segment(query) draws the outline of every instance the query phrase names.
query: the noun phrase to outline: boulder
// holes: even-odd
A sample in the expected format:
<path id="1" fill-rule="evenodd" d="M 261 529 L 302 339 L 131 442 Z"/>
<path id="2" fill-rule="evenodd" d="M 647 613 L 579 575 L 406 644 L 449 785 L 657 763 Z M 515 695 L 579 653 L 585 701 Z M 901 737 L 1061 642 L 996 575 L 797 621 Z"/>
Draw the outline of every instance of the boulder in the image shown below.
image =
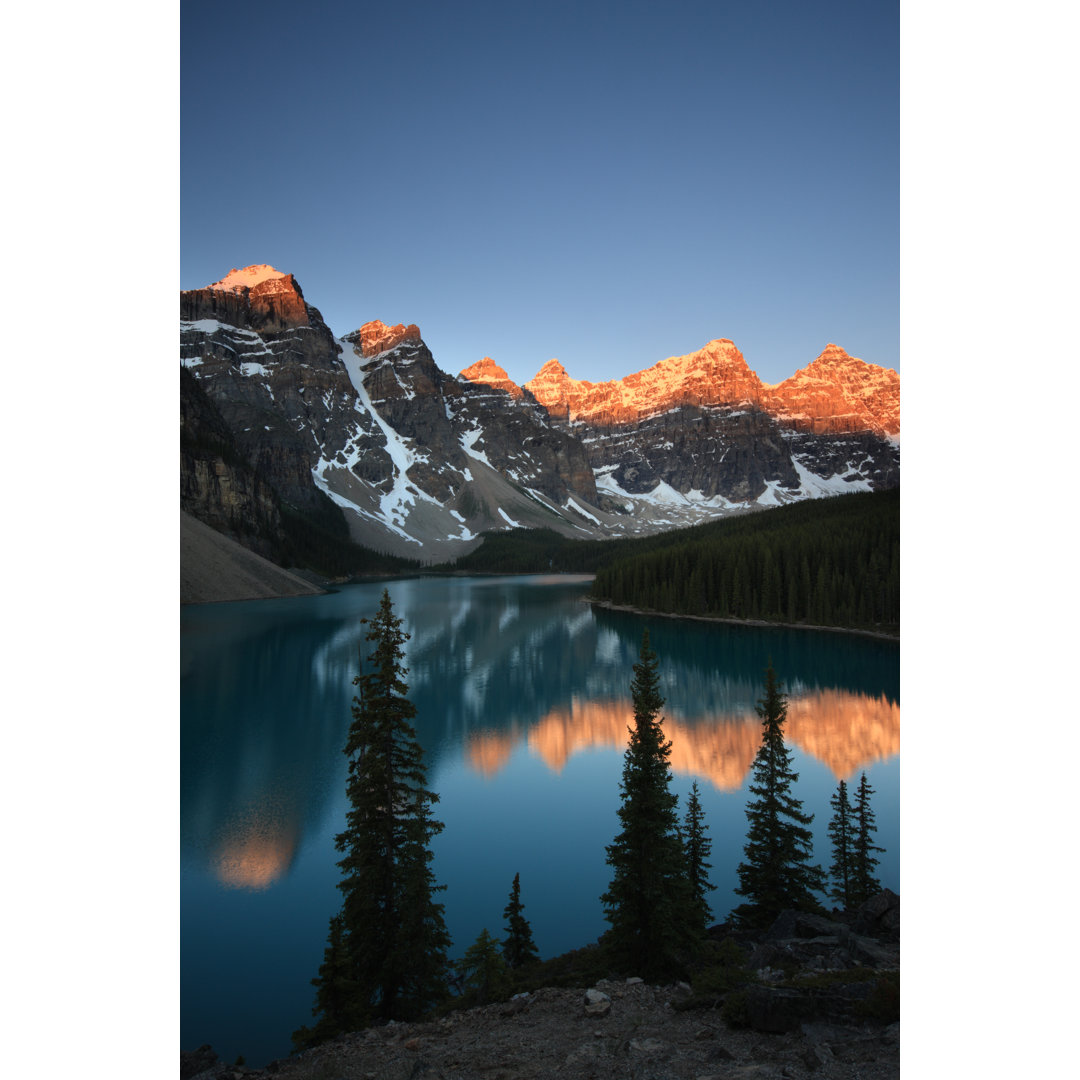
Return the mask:
<path id="1" fill-rule="evenodd" d="M 857 911 L 854 929 L 857 934 L 885 937 L 891 940 L 899 940 L 900 924 L 900 897 L 890 890 L 886 889 L 864 902 Z"/>
<path id="2" fill-rule="evenodd" d="M 898 956 L 895 949 L 890 949 L 875 939 L 849 932 L 843 939 L 844 948 L 847 953 L 856 964 L 872 967 L 895 966 L 898 962 Z"/>
<path id="3" fill-rule="evenodd" d="M 805 939 L 827 937 L 839 938 L 847 929 L 844 925 L 819 914 L 786 910 L 779 915 L 764 936 L 766 941 L 776 941 L 799 938 Z"/>
<path id="4" fill-rule="evenodd" d="M 815 1012 L 814 1003 L 810 996 L 798 990 L 758 985 L 748 987 L 746 993 L 747 1024 L 754 1030 L 767 1033 L 783 1033 L 794 1030 L 804 1022 L 813 1019 Z"/>
<path id="5" fill-rule="evenodd" d="M 180 1051 L 180 1080 L 188 1080 L 211 1069 L 220 1062 L 218 1056 L 209 1044 L 204 1044 L 194 1051 Z"/>
<path id="6" fill-rule="evenodd" d="M 643 1054 L 655 1054 L 662 1053 L 666 1048 L 666 1044 L 660 1039 L 653 1037 L 637 1039 L 631 1040 L 629 1044 L 630 1050 Z"/>
<path id="7" fill-rule="evenodd" d="M 611 1010 L 611 999 L 607 994 L 595 989 L 586 990 L 584 1011 L 586 1016 L 593 1017 L 605 1016 Z"/>

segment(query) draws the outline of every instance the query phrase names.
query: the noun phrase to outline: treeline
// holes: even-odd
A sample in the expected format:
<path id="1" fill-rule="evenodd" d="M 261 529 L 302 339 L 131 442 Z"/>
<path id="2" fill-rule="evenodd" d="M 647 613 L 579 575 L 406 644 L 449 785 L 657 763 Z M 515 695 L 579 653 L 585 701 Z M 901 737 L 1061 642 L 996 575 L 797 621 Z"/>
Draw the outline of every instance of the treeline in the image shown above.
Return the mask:
<path id="1" fill-rule="evenodd" d="M 349 537 L 347 524 L 339 509 L 323 493 L 319 493 L 333 512 L 323 514 L 303 513 L 281 502 L 282 535 L 280 539 L 278 562 L 285 567 L 306 567 L 329 578 L 355 575 L 411 572 L 420 569 L 420 563 L 416 560 L 373 550 L 353 542 Z"/>
<path id="2" fill-rule="evenodd" d="M 667 535 L 668 543 L 656 549 L 614 560 L 598 570 L 591 596 L 616 604 L 681 614 L 865 628 L 893 631 L 899 628 L 900 534 L 900 489 L 806 502 Z"/>
<path id="3" fill-rule="evenodd" d="M 530 573 L 563 572 L 593 573 L 619 556 L 634 550 L 635 540 L 573 540 L 548 529 L 519 529 L 485 532 L 480 546 L 448 563 L 431 568 L 437 571 L 457 570 L 472 573 Z"/>

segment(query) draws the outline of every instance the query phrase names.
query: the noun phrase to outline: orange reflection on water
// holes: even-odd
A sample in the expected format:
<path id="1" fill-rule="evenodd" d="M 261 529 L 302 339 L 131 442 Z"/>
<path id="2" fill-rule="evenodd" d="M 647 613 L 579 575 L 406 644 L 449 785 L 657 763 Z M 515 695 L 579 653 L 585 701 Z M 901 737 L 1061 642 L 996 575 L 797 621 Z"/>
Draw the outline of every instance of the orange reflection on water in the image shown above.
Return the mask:
<path id="1" fill-rule="evenodd" d="M 900 708 L 898 702 L 889 702 L 884 694 L 877 697 L 834 690 L 821 690 L 789 700 L 786 729 L 787 738 L 806 752 L 828 765 L 837 779 L 850 779 L 873 762 L 887 759 L 900 753 Z"/>
<path id="2" fill-rule="evenodd" d="M 819 690 L 789 700 L 787 740 L 825 763 L 839 779 L 851 777 L 858 769 L 899 753 L 899 705 L 884 698 L 837 690 Z M 744 784 L 761 740 L 761 723 L 754 712 L 722 716 L 705 716 L 687 719 L 671 714 L 664 719 L 664 732 L 672 742 L 671 763 L 674 772 L 706 778 L 720 791 L 736 791 Z M 557 773 L 575 753 L 592 747 L 626 747 L 634 710 L 630 700 L 583 701 L 573 697 L 569 706 L 553 709 L 528 730 L 526 745 Z M 522 738 L 521 732 L 485 732 L 470 735 L 467 757 L 473 768 L 489 777 L 502 768 Z"/>
<path id="3" fill-rule="evenodd" d="M 468 760 L 473 769 L 486 777 L 493 776 L 505 766 L 511 755 L 514 745 L 520 737 L 513 733 L 505 734 L 485 731 L 471 734 L 466 749 Z"/>
<path id="4" fill-rule="evenodd" d="M 257 891 L 266 889 L 285 875 L 296 852 L 297 835 L 295 826 L 278 821 L 271 816 L 253 812 L 241 819 L 221 843 L 216 858 L 217 877 L 225 886 Z"/>

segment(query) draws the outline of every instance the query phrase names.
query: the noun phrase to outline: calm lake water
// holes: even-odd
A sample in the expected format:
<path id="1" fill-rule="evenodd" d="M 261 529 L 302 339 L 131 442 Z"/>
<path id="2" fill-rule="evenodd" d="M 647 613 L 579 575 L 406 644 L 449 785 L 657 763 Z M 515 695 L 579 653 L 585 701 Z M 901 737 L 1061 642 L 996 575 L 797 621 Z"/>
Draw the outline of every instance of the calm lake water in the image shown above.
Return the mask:
<path id="1" fill-rule="evenodd" d="M 629 684 L 646 624 L 658 656 L 679 806 L 697 778 L 712 843 L 712 908 L 718 921 L 740 900 L 733 892 L 745 837 L 747 789 L 761 728 L 754 711 L 770 656 L 791 698 L 786 733 L 800 776 L 795 792 L 815 818 L 815 859 L 827 868 L 829 799 L 841 778 L 855 784 L 864 769 L 874 790 L 882 884 L 899 892 L 899 645 L 840 634 L 742 628 L 607 612 L 583 603 L 588 578 L 527 576 L 507 578 L 426 578 L 350 587 L 329 596 L 181 608 L 181 1047 L 210 1043 L 227 1062 L 242 1054 L 252 1067 L 289 1053 L 291 1031 L 312 1019 L 313 987 L 331 916 L 340 906 L 334 837 L 345 824 L 345 740 L 360 653 L 370 651 L 360 619 L 373 615 L 385 586 L 408 632 L 407 677 L 439 818 L 447 825 L 432 847 L 457 958 L 485 927 L 501 938 L 504 909 L 515 872 L 539 950 L 545 958 L 595 940 L 607 928 L 599 898 L 610 882 L 604 847 L 614 838 L 626 725 L 632 720 Z"/>

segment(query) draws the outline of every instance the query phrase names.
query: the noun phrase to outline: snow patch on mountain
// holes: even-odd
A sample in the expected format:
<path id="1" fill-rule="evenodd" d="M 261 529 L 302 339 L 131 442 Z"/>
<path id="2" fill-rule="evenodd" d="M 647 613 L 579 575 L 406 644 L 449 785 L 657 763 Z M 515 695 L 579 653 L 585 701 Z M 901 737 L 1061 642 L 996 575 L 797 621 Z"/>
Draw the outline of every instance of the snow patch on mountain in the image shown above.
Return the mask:
<path id="1" fill-rule="evenodd" d="M 459 441 L 462 448 L 465 453 L 488 466 L 494 468 L 487 457 L 486 453 L 475 449 L 475 444 L 484 434 L 483 429 L 477 426 L 462 434 Z"/>
<path id="2" fill-rule="evenodd" d="M 440 503 L 411 483 L 407 471 L 417 461 L 426 460 L 426 456 L 415 452 L 393 427 L 388 424 L 374 407 L 364 382 L 360 357 L 352 344 L 341 339 L 334 339 L 342 349 L 342 360 L 357 395 L 356 410 L 365 413 L 372 419 L 384 436 L 385 444 L 383 448 L 390 458 L 394 468 L 393 486 L 389 492 L 379 493 L 380 519 L 387 528 L 402 538 L 421 546 L 421 541 L 409 534 L 404 528 L 408 515 L 408 508 L 416 505 L 418 498 L 442 507 Z M 331 463 L 323 456 L 312 472 L 321 489 L 326 490 L 325 473 Z M 351 471 L 359 461 L 362 451 L 354 442 L 346 455 L 346 467 Z M 373 516 L 356 504 L 350 502 L 350 507 L 368 517 Z M 334 498 L 340 505 L 343 498 L 348 502 L 343 495 Z"/>
<path id="3" fill-rule="evenodd" d="M 586 510 L 573 498 L 568 498 L 566 504 L 564 504 L 566 509 L 576 512 L 597 525 L 602 524 L 595 516 Z"/>
<path id="4" fill-rule="evenodd" d="M 791 501 L 790 495 L 787 491 L 779 492 L 780 485 L 777 481 L 765 480 L 765 491 L 754 500 L 756 504 L 763 507 L 773 507 L 782 505 L 787 502 Z"/>
<path id="5" fill-rule="evenodd" d="M 813 498 L 830 496 L 859 491 L 872 491 L 872 485 L 862 477 L 848 479 L 844 476 L 833 475 L 828 477 L 822 477 L 813 473 L 802 464 L 797 457 L 793 455 L 792 462 L 800 480 L 800 491 L 803 497 Z"/>

